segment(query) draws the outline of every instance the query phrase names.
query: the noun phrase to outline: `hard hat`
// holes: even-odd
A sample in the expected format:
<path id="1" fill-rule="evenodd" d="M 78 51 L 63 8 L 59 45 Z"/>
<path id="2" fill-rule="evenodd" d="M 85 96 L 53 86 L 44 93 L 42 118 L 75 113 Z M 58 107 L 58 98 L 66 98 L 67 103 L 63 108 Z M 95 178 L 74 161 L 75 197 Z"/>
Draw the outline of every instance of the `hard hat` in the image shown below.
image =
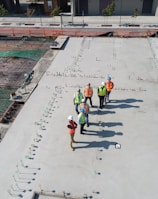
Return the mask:
<path id="1" fill-rule="evenodd" d="M 85 102 L 85 99 L 80 100 L 83 102 Z"/>
<path id="2" fill-rule="evenodd" d="M 101 85 L 104 86 L 105 86 L 105 82 L 102 82 Z"/>
<path id="3" fill-rule="evenodd" d="M 111 78 L 110 75 L 109 77 L 108 75 L 107 80 L 109 80 L 110 82 Z"/>
<path id="4" fill-rule="evenodd" d="M 80 89 L 76 90 L 79 92 L 80 92 Z"/>
<path id="5" fill-rule="evenodd" d="M 73 120 L 73 116 L 70 115 L 68 118 L 68 120 Z"/>
<path id="6" fill-rule="evenodd" d="M 85 112 L 85 109 L 83 108 L 79 111 L 83 113 Z"/>

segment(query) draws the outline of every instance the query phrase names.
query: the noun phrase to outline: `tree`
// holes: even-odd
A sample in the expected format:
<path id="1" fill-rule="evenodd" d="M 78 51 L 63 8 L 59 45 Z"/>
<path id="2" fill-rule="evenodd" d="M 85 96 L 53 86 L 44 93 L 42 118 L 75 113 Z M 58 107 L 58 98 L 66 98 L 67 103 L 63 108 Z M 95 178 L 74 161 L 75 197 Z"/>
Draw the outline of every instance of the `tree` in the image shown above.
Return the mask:
<path id="1" fill-rule="evenodd" d="M 135 19 L 135 23 L 136 21 L 136 17 L 139 16 L 139 10 L 136 8 L 135 8 L 132 16 L 133 18 L 133 25 L 134 23 L 134 17 Z"/>
<path id="2" fill-rule="evenodd" d="M 113 0 L 112 3 L 108 4 L 107 7 L 102 10 L 103 15 L 109 16 L 113 15 L 113 14 L 115 10 L 115 0 Z"/>
<path id="3" fill-rule="evenodd" d="M 105 16 L 112 16 L 115 11 L 115 5 L 116 7 L 115 2 L 115 0 L 112 0 L 112 3 L 108 4 L 107 7 L 102 10 L 102 14 Z M 104 18 L 105 20 L 105 17 Z"/>
<path id="4" fill-rule="evenodd" d="M 50 14 L 51 17 L 58 16 L 61 12 L 61 10 L 59 6 L 58 6 L 54 8 Z"/>
<path id="5" fill-rule="evenodd" d="M 0 16 L 3 16 L 1 17 L 6 16 L 8 15 L 8 10 L 5 9 L 3 5 L 0 5 Z"/>
<path id="6" fill-rule="evenodd" d="M 135 17 L 139 16 L 139 12 L 137 8 L 135 8 L 133 15 L 133 17 Z"/>

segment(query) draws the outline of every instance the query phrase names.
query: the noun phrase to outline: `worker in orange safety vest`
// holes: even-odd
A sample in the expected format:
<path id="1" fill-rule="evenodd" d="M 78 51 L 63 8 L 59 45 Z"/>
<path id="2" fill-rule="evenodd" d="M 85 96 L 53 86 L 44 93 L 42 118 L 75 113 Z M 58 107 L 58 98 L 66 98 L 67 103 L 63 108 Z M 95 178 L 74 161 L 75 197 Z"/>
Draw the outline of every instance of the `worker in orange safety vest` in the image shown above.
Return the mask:
<path id="1" fill-rule="evenodd" d="M 105 103 L 106 103 L 110 102 L 109 97 L 110 94 L 114 86 L 114 84 L 111 80 L 111 78 L 109 75 L 105 84 L 106 88 L 106 89 Z"/>
<path id="2" fill-rule="evenodd" d="M 87 101 L 87 99 L 89 99 L 91 107 L 93 107 L 92 102 L 93 90 L 89 82 L 86 87 L 85 86 L 84 90 L 85 104 Z"/>
<path id="3" fill-rule="evenodd" d="M 70 148 L 74 151 L 75 150 L 72 144 L 73 143 L 77 143 L 74 139 L 75 132 L 77 127 L 77 123 L 73 120 L 73 116 L 70 115 L 68 118 L 69 123 L 67 125 L 68 131 L 70 135 Z"/>

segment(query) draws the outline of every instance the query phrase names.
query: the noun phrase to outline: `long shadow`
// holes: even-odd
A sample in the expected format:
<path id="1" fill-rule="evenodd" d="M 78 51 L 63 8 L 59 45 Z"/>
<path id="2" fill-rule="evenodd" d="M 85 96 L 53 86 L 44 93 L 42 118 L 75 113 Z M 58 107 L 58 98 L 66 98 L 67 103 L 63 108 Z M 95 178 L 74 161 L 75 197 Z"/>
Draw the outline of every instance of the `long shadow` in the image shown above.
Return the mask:
<path id="1" fill-rule="evenodd" d="M 101 138 L 112 137 L 118 135 L 118 136 L 122 136 L 124 134 L 122 132 L 118 132 L 116 133 L 115 131 L 111 131 L 107 130 L 109 131 L 103 130 L 101 131 L 87 130 L 85 134 L 86 135 L 96 136 Z"/>
<path id="2" fill-rule="evenodd" d="M 96 115 L 102 115 L 109 114 L 113 114 L 117 113 L 114 111 L 110 111 L 102 109 L 103 110 L 93 110 L 95 111 L 92 110 L 91 112 L 91 109 L 89 114 Z"/>
<path id="3" fill-rule="evenodd" d="M 111 103 L 132 103 L 139 102 L 143 102 L 143 100 L 136 99 L 132 98 L 127 98 L 129 99 L 115 100 L 111 100 Z"/>
<path id="4" fill-rule="evenodd" d="M 92 148 L 102 148 L 100 147 L 107 149 L 112 145 L 113 146 L 114 146 L 118 143 L 116 142 L 102 141 L 94 141 L 90 142 L 79 142 L 77 143 L 87 144 L 83 146 L 75 146 L 75 149 Z"/>
<path id="5" fill-rule="evenodd" d="M 106 109 L 114 109 L 119 108 L 123 109 L 128 108 L 138 108 L 141 106 L 135 106 L 127 104 L 125 104 L 113 105 L 111 104 L 109 105 L 110 104 L 106 105 Z"/>
<path id="6" fill-rule="evenodd" d="M 141 102 L 143 102 L 143 100 L 131 98 L 126 98 L 128 99 L 114 100 L 110 100 L 110 104 L 109 102 L 106 106 L 107 109 L 112 109 L 119 108 L 123 109 L 128 108 L 139 108 L 140 106 L 129 105 L 132 103 Z"/>
<path id="7" fill-rule="evenodd" d="M 96 123 L 94 122 L 90 122 L 90 127 L 91 125 L 96 126 L 100 126 L 105 127 L 105 126 L 109 127 L 118 126 L 123 126 L 123 123 L 119 122 L 100 122 L 102 121 Z"/>

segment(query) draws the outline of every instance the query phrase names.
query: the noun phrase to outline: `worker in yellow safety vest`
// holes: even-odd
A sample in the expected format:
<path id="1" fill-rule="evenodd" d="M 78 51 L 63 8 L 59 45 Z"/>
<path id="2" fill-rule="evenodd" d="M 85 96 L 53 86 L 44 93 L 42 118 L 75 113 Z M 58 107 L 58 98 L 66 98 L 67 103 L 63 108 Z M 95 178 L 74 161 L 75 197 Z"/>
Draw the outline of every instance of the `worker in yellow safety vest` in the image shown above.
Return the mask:
<path id="1" fill-rule="evenodd" d="M 84 97 L 81 91 L 80 90 L 79 88 L 76 93 L 75 91 L 73 98 L 73 102 L 75 106 L 76 113 L 79 114 L 78 106 L 81 104 L 82 100 Z"/>
<path id="2" fill-rule="evenodd" d="M 103 108 L 104 100 L 106 93 L 106 89 L 105 82 L 103 82 L 102 82 L 100 87 L 99 85 L 97 92 L 99 99 L 99 108 Z"/>
<path id="3" fill-rule="evenodd" d="M 85 110 L 85 114 L 86 124 L 88 128 L 89 126 L 89 106 L 85 101 L 85 99 L 82 99 L 82 102 L 79 107 L 80 110 L 83 109 Z"/>
<path id="4" fill-rule="evenodd" d="M 109 75 L 105 84 L 106 88 L 106 89 L 105 103 L 106 103 L 110 102 L 109 97 L 110 94 L 114 86 L 114 84 L 111 80 L 111 78 Z"/>
<path id="5" fill-rule="evenodd" d="M 80 113 L 78 115 L 78 122 L 80 126 L 80 134 L 86 134 L 82 131 L 86 131 L 86 129 L 84 129 L 85 124 L 86 124 L 85 114 L 85 110 L 83 107 L 80 111 Z"/>
<path id="6" fill-rule="evenodd" d="M 84 89 L 84 93 L 85 101 L 86 103 L 88 98 L 89 99 L 91 107 L 93 107 L 92 102 L 93 90 L 89 82 L 85 88 Z"/>

